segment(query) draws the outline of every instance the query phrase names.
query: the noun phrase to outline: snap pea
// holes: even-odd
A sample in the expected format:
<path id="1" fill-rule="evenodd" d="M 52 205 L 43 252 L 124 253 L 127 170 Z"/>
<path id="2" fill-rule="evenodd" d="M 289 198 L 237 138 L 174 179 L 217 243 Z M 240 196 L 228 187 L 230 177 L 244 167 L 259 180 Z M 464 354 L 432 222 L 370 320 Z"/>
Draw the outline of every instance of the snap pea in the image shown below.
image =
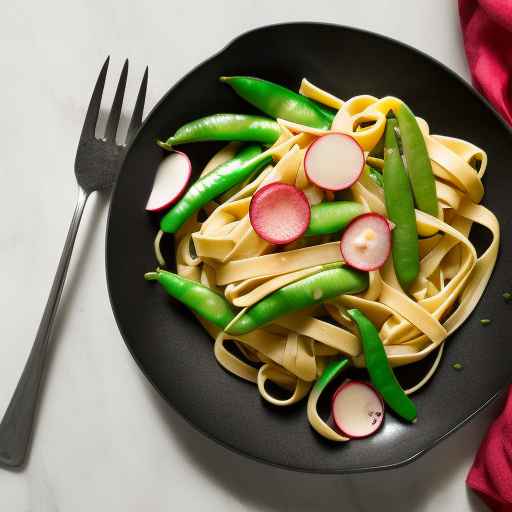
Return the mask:
<path id="1" fill-rule="evenodd" d="M 282 86 L 263 79 L 245 76 L 235 76 L 231 77 L 220 77 L 221 81 L 231 86 L 236 93 L 248 102 L 271 117 L 284 119 L 293 122 L 321 129 L 329 129 L 334 118 L 334 114 L 323 108 L 319 108 L 317 104 L 308 98 Z"/>
<path id="2" fill-rule="evenodd" d="M 379 186 L 382 187 L 384 186 L 383 177 L 381 173 L 372 167 L 367 165 L 366 167 L 368 174 L 373 181 Z"/>
<path id="3" fill-rule="evenodd" d="M 173 146 L 186 143 L 205 141 L 247 141 L 258 142 L 262 144 L 271 145 L 277 140 L 281 133 L 278 123 L 271 119 L 259 116 L 252 115 L 234 114 L 222 113 L 204 117 L 190 122 L 184 125 L 176 131 L 174 135 L 168 138 L 165 142 L 157 141 L 158 144 L 165 149 L 170 150 Z"/>
<path id="4" fill-rule="evenodd" d="M 161 220 L 160 225 L 161 230 L 168 233 L 175 233 L 193 214 L 210 201 L 223 193 L 272 161 L 272 156 L 262 153 L 260 145 L 249 145 L 238 152 L 233 159 L 221 165 L 195 182 L 184 195 L 165 215 Z"/>
<path id="5" fill-rule="evenodd" d="M 315 383 L 308 397 L 307 410 L 308 419 L 312 427 L 320 434 L 324 437 L 333 441 L 348 441 L 346 437 L 342 436 L 330 427 L 319 415 L 317 409 L 317 403 L 322 393 L 328 385 L 334 379 L 344 370 L 349 367 L 350 363 L 347 357 L 342 357 L 340 360 L 329 362 L 325 368 L 322 374 Z"/>
<path id="6" fill-rule="evenodd" d="M 366 366 L 373 384 L 380 393 L 388 406 L 400 416 L 408 421 L 414 422 L 417 416 L 416 408 L 413 402 L 405 393 L 398 382 L 389 364 L 385 350 L 376 328 L 372 322 L 358 309 L 351 309 L 346 311 L 356 324 L 359 330 L 366 362 Z"/>
<path id="7" fill-rule="evenodd" d="M 310 223 L 304 236 L 314 236 L 335 233 L 342 230 L 348 225 L 350 221 L 364 212 L 364 208 L 362 204 L 350 201 L 336 201 L 332 202 L 323 202 L 311 207 L 311 212 Z"/>
<path id="8" fill-rule="evenodd" d="M 337 110 L 321 103 L 318 101 L 308 98 L 308 100 L 312 102 L 322 113 L 329 121 L 331 126 L 334 118 L 337 112 Z"/>
<path id="9" fill-rule="evenodd" d="M 406 104 L 402 102 L 394 111 L 399 127 L 401 141 L 406 162 L 407 169 L 413 192 L 416 205 L 418 209 L 433 216 L 437 216 L 439 208 L 434 176 L 431 163 L 426 146 L 425 141 L 414 114 Z"/>
<path id="10" fill-rule="evenodd" d="M 335 361 L 331 361 L 325 368 L 321 376 L 316 381 L 312 391 L 319 394 L 325 389 L 330 382 L 340 374 L 342 370 L 346 369 L 350 364 L 349 359 L 345 357 L 341 357 L 341 359 Z"/>
<path id="11" fill-rule="evenodd" d="M 254 171 L 246 178 L 232 187 L 216 199 L 216 202 L 220 203 L 220 204 L 225 202 L 244 188 L 250 183 L 255 180 L 262 170 L 262 168 L 260 167 Z"/>
<path id="12" fill-rule="evenodd" d="M 341 268 L 339 264 L 327 264 L 322 271 L 290 284 L 271 294 L 249 308 L 226 327 L 226 332 L 237 335 L 245 334 L 272 321 L 280 316 L 297 311 L 333 298 L 342 294 L 358 293 L 366 289 L 368 285 L 368 274 L 347 268 Z"/>
<path id="13" fill-rule="evenodd" d="M 383 180 L 384 184 L 384 194 L 387 213 L 389 218 L 396 226 L 392 231 L 392 255 L 396 275 L 400 284 L 405 291 L 417 277 L 420 269 L 418 236 L 416 226 L 416 221 L 412 191 L 397 144 L 395 129 L 397 123 L 395 119 L 388 119 L 385 134 L 385 151 Z"/>
<path id="14" fill-rule="evenodd" d="M 222 295 L 199 283 L 182 277 L 171 272 L 157 269 L 157 271 L 146 273 L 144 277 L 147 281 L 155 280 L 160 283 L 167 293 L 187 306 L 205 319 L 211 322 L 220 328 L 223 329 L 234 319 L 235 313 L 230 304 Z"/>

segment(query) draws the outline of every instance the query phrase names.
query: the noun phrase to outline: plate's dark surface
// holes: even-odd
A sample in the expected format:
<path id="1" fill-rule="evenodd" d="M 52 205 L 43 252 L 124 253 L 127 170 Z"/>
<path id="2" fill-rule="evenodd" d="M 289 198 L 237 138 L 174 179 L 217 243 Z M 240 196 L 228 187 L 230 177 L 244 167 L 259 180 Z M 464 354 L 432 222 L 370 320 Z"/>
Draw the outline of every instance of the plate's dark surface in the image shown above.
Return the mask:
<path id="1" fill-rule="evenodd" d="M 509 327 L 512 305 L 505 305 L 501 294 L 511 287 L 510 201 L 512 157 L 512 137 L 503 124 L 479 96 L 451 72 L 428 57 L 387 38 L 354 29 L 329 25 L 307 23 L 270 26 L 245 34 L 183 78 L 153 110 L 128 153 L 112 199 L 107 236 L 107 276 L 113 311 L 128 347 L 148 378 L 174 407 L 198 429 L 227 446 L 259 460 L 299 470 L 318 472 L 345 472 L 383 468 L 403 463 L 429 448 L 473 414 L 511 379 L 512 358 Z M 143 273 L 155 267 L 152 245 L 158 220 L 148 216 L 144 209 L 157 165 L 164 154 L 153 141 L 168 135 L 186 121 L 215 112 L 248 112 L 252 111 L 217 79 L 220 75 L 246 74 L 266 78 L 297 89 L 302 76 L 343 98 L 365 93 L 380 96 L 391 94 L 405 99 L 417 114 L 428 120 L 432 132 L 467 139 L 486 150 L 490 161 L 485 181 L 486 191 L 485 202 L 501 220 L 502 250 L 485 295 L 471 317 L 449 341 L 441 366 L 429 385 L 414 396 L 420 418 L 416 425 L 404 425 L 388 413 L 384 428 L 374 437 L 337 446 L 326 442 L 309 428 L 304 403 L 281 411 L 263 402 L 254 386 L 226 373 L 215 361 L 210 338 L 186 309 L 168 299 L 160 288 L 143 281 Z M 197 171 L 219 146 L 207 143 L 185 147 Z M 483 328 L 478 321 L 483 317 L 492 318 L 492 324 Z M 463 363 L 464 371 L 454 371 L 452 362 Z"/>

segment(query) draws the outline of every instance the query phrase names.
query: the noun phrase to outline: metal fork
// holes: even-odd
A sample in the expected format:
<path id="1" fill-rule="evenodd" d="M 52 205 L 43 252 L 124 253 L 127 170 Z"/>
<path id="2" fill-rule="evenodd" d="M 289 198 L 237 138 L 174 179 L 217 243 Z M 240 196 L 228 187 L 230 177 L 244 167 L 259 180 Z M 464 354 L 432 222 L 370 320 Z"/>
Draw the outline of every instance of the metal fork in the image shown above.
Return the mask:
<path id="1" fill-rule="evenodd" d="M 78 199 L 45 309 L 29 356 L 22 374 L 0 425 L 0 464 L 14 468 L 22 466 L 26 459 L 32 435 L 34 421 L 50 338 L 51 331 L 66 276 L 69 263 L 83 211 L 88 198 L 92 192 L 112 186 L 115 181 L 128 145 L 132 141 L 142 122 L 148 75 L 148 68 L 145 70 L 128 130 L 125 144 L 117 145 L 116 138 L 128 73 L 128 59 L 124 63 L 106 126 L 104 137 L 100 139 L 96 138 L 95 133 L 109 61 L 108 56 L 100 72 L 90 101 L 78 146 L 75 162 L 75 173 L 78 186 Z"/>

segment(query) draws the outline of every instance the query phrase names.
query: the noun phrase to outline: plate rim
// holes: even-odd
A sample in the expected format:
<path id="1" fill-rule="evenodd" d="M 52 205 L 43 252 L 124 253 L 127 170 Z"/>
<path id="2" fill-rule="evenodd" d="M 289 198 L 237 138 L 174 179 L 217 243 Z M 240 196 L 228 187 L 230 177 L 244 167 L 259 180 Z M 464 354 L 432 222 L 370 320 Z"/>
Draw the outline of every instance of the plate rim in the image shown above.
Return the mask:
<path id="1" fill-rule="evenodd" d="M 261 463 L 290 471 L 302 473 L 331 475 L 364 473 L 399 468 L 415 461 L 466 424 L 493 402 L 505 393 L 507 386 L 501 388 L 483 402 L 467 416 L 458 422 L 442 435 L 435 438 L 423 448 L 400 460 L 391 464 L 352 467 L 337 469 L 314 469 L 287 465 L 271 461 L 248 452 L 241 448 L 234 446 L 206 431 L 191 420 L 186 414 L 179 410 L 175 406 L 165 395 L 150 375 L 134 352 L 129 342 L 114 304 L 109 261 L 109 243 L 113 205 L 112 199 L 109 205 L 105 235 L 105 267 L 108 295 L 111 308 L 117 326 L 126 347 L 143 375 L 163 400 L 169 406 L 197 432 L 232 452 Z M 341 24 L 317 21 L 296 21 L 276 23 L 258 26 L 243 32 L 232 39 L 220 49 L 191 68 L 169 88 L 146 115 L 142 124 L 133 138 L 127 150 L 120 166 L 119 177 L 123 171 L 127 160 L 137 139 L 155 113 L 180 84 L 199 69 L 227 51 L 240 40 L 254 33 L 264 30 L 306 25 L 318 27 L 328 27 L 361 34 L 381 39 L 407 49 L 423 57 L 438 66 L 454 78 L 473 95 L 481 101 L 512 137 L 512 129 L 484 96 L 460 75 L 438 59 L 411 45 L 384 34 L 370 30 Z M 118 183 L 117 178 L 111 193 L 111 199 L 116 194 Z"/>

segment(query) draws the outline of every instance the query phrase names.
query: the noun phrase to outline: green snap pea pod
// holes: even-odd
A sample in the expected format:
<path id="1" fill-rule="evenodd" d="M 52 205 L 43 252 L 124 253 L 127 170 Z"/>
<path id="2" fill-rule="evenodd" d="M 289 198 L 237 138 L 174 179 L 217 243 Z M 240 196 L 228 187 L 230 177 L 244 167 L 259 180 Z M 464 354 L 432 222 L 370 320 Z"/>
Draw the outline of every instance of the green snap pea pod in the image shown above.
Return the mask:
<path id="1" fill-rule="evenodd" d="M 396 275 L 403 289 L 407 290 L 411 284 L 417 277 L 420 269 L 418 236 L 417 232 L 413 198 L 411 188 L 398 147 L 395 131 L 396 120 L 388 119 L 385 134 L 385 147 L 384 172 L 383 176 L 385 204 L 389 219 L 394 223 L 395 227 L 392 231 L 392 255 Z"/>
<path id="2" fill-rule="evenodd" d="M 331 125 L 333 123 L 332 122 L 337 112 L 337 110 L 333 108 L 323 104 L 317 101 L 310 98 L 307 99 L 312 102 L 322 113 L 329 121 Z"/>
<path id="3" fill-rule="evenodd" d="M 346 369 L 350 363 L 347 357 L 343 357 L 339 360 L 335 361 L 331 361 L 325 368 L 320 378 L 316 381 L 311 393 L 315 392 L 319 395 L 327 386 L 330 382 L 340 374 L 342 370 Z"/>
<path id="4" fill-rule="evenodd" d="M 227 327 L 225 331 L 236 335 L 245 334 L 272 321 L 280 316 L 297 311 L 333 298 L 342 294 L 358 293 L 366 289 L 368 285 L 368 274 L 351 269 L 342 267 L 338 264 L 328 264 L 323 266 L 324 270 L 288 285 L 274 292 L 246 310 Z"/>
<path id="5" fill-rule="evenodd" d="M 359 203 L 351 201 L 335 201 L 333 202 L 323 202 L 311 207 L 311 216 L 309 226 L 304 236 L 314 236 L 335 233 L 344 229 L 349 224 L 351 220 L 365 212 L 363 206 Z"/>
<path id="6" fill-rule="evenodd" d="M 315 383 L 308 397 L 307 411 L 308 419 L 312 427 L 321 435 L 333 441 L 348 441 L 348 438 L 340 435 L 321 419 L 317 411 L 317 404 L 320 396 L 329 383 L 351 364 L 345 356 L 339 360 L 330 362 L 325 368 L 321 376 Z"/>
<path id="7" fill-rule="evenodd" d="M 415 422 L 417 415 L 416 407 L 413 402 L 405 393 L 398 382 L 389 364 L 385 350 L 376 328 L 372 322 L 358 309 L 350 309 L 347 312 L 357 325 L 360 335 L 366 362 L 366 366 L 373 384 L 380 393 L 388 406 L 400 416 L 408 421 Z"/>
<path id="8" fill-rule="evenodd" d="M 258 142 L 262 144 L 271 145 L 277 140 L 281 132 L 278 123 L 271 119 L 259 116 L 238 114 L 229 114 L 216 114 L 198 119 L 190 122 L 184 125 L 176 131 L 174 135 L 170 137 L 164 142 L 158 140 L 158 144 L 165 149 L 172 150 L 172 146 L 187 143 L 206 141 L 247 141 Z"/>
<path id="9" fill-rule="evenodd" d="M 233 159 L 221 165 L 195 182 L 184 195 L 165 215 L 161 220 L 160 225 L 161 230 L 168 233 L 174 233 L 197 211 L 206 204 L 246 178 L 272 161 L 272 157 L 267 154 L 263 154 L 260 145 L 249 145 L 238 152 Z"/>
<path id="10" fill-rule="evenodd" d="M 221 77 L 220 80 L 232 87 L 235 92 L 245 100 L 271 117 L 284 119 L 293 122 L 321 129 L 329 129 L 334 118 L 334 114 L 329 115 L 327 110 L 319 108 L 317 104 L 308 98 L 277 84 L 258 78 L 243 76 L 234 76 L 232 77 Z"/>
<path id="11" fill-rule="evenodd" d="M 203 318 L 211 322 L 223 330 L 235 317 L 235 313 L 229 302 L 220 294 L 197 282 L 187 279 L 168 271 L 157 269 L 157 271 L 146 273 L 144 277 L 147 280 L 155 280 L 160 283 L 167 293 L 190 308 Z"/>
<path id="12" fill-rule="evenodd" d="M 413 113 L 406 104 L 402 102 L 394 111 L 400 131 L 400 136 L 406 163 L 407 169 L 413 192 L 417 208 L 422 211 L 433 216 L 437 217 L 439 208 L 434 176 L 431 163 L 426 146 L 424 138 L 416 119 Z"/>
<path id="13" fill-rule="evenodd" d="M 219 203 L 223 203 L 239 192 L 258 177 L 263 168 L 259 167 L 254 171 L 246 178 L 242 181 L 237 184 L 218 197 L 216 201 Z"/>
<path id="14" fill-rule="evenodd" d="M 379 186 L 382 187 L 384 186 L 383 177 L 381 173 L 372 167 L 367 165 L 366 167 L 368 174 L 373 181 Z"/>

